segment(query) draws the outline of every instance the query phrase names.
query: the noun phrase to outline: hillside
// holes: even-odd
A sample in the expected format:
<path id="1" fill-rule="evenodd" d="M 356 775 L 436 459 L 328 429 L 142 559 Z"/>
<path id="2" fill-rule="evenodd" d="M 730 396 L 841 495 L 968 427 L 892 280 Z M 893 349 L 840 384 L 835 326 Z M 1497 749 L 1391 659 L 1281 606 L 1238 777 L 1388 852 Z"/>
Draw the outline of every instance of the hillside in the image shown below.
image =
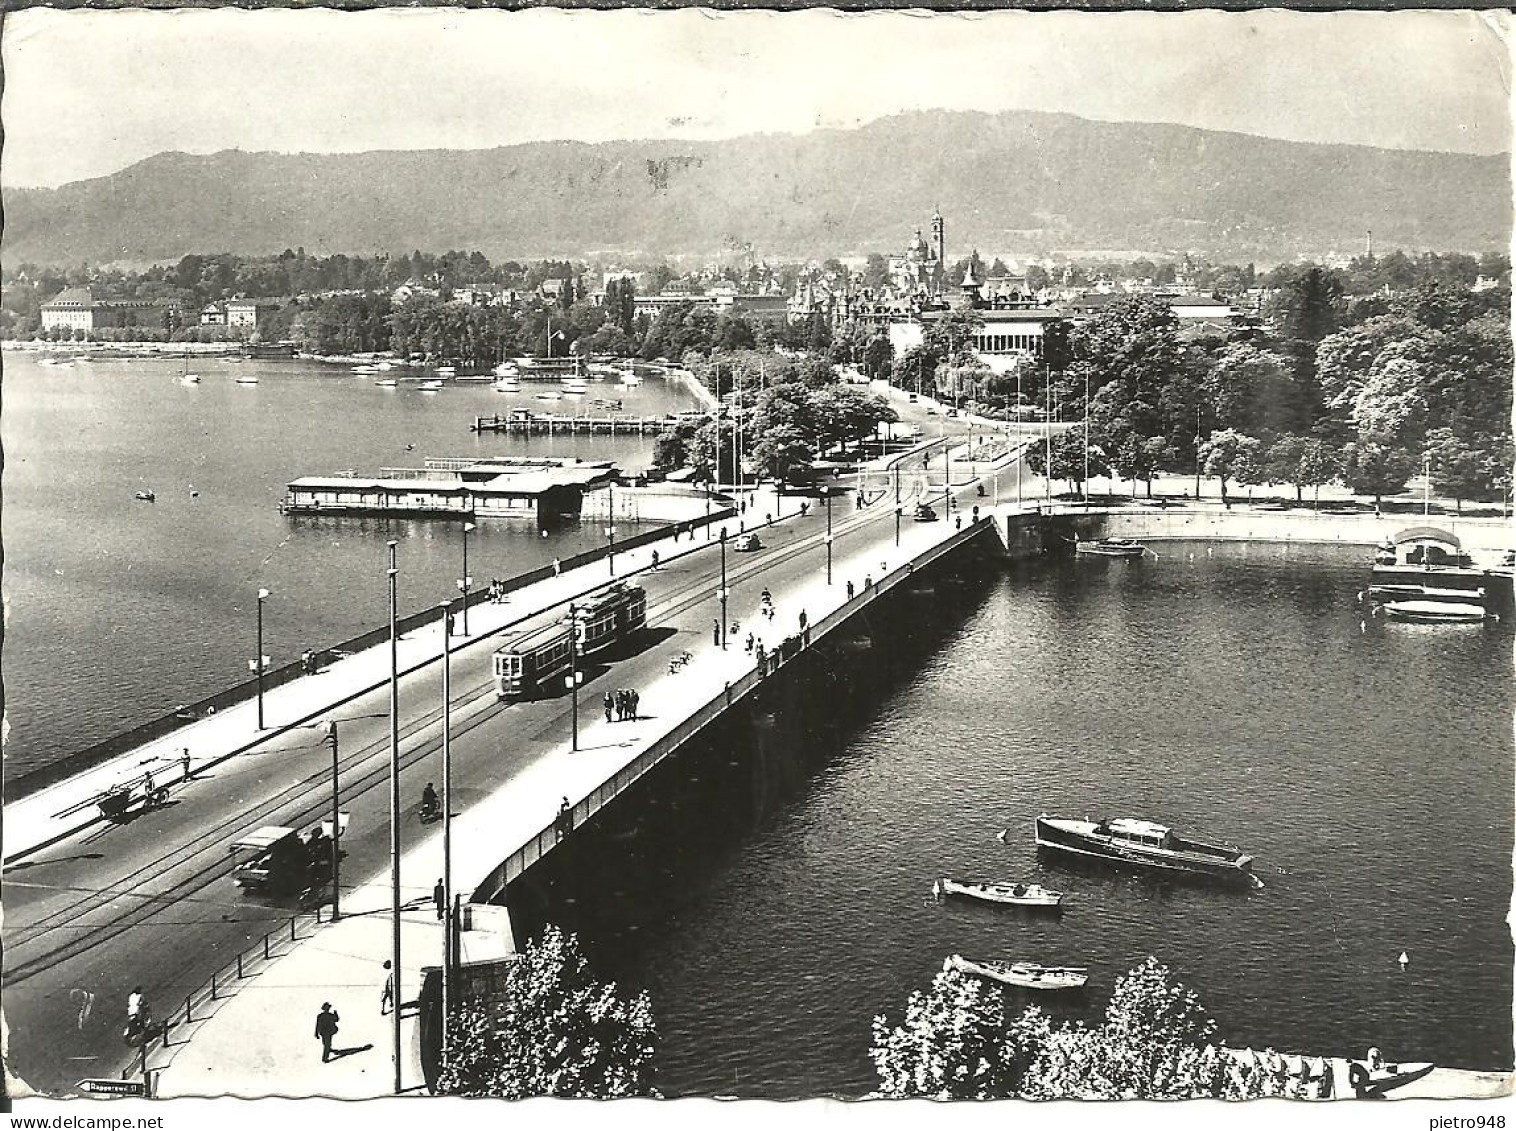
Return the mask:
<path id="1" fill-rule="evenodd" d="M 208 156 L 162 153 L 110 176 L 59 187 L 5 191 L 4 253 L 10 263 L 175 259 L 188 252 L 272 253 L 301 244 L 314 253 L 476 247 L 496 259 L 607 252 L 699 255 L 750 244 L 759 255 L 817 257 L 897 250 L 937 207 L 945 215 L 950 256 L 1106 249 L 1166 253 L 1190 250 L 1223 258 L 1267 260 L 1361 249 L 1365 228 L 1373 228 L 1376 247 L 1480 251 L 1507 246 L 1512 218 L 1507 158 L 1296 143 L 1171 125 L 1097 122 L 1060 114 L 925 111 L 893 116 L 856 129 L 709 141 L 545 142 L 474 151 L 414 151 L 332 155 L 223 152 Z"/>

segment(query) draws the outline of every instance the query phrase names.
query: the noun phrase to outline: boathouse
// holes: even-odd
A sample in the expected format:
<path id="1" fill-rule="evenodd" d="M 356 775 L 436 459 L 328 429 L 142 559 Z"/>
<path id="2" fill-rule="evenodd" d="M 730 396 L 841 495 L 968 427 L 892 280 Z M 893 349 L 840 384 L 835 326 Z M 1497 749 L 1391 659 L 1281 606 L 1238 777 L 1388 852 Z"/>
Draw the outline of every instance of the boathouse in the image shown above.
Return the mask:
<path id="1" fill-rule="evenodd" d="M 379 477 L 335 476 L 302 477 L 290 483 L 280 509 L 288 514 L 339 514 L 417 518 L 529 518 L 540 524 L 554 518 L 579 516 L 586 491 L 616 480 L 618 472 L 610 462 L 581 463 L 572 459 L 429 459 L 422 468 L 382 469 Z"/>

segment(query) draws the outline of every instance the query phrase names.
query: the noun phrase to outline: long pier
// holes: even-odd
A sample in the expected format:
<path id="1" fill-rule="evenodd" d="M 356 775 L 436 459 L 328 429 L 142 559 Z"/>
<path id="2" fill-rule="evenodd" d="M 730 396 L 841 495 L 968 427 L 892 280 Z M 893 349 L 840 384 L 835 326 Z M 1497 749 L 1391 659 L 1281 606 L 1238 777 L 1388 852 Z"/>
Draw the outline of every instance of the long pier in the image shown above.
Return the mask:
<path id="1" fill-rule="evenodd" d="M 668 426 L 672 418 L 665 416 L 638 416 L 614 414 L 605 416 L 513 413 L 509 415 L 476 416 L 470 430 L 477 433 L 491 432 L 519 435 L 590 434 L 633 434 L 641 436 L 660 433 Z"/>

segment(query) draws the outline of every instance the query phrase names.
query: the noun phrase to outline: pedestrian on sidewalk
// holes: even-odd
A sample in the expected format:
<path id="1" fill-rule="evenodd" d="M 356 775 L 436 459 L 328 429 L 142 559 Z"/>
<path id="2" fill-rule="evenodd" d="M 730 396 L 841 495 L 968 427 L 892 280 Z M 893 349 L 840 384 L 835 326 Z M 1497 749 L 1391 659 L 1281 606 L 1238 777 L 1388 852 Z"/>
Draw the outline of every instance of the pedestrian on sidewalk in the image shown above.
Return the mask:
<path id="1" fill-rule="evenodd" d="M 633 720 L 638 719 L 638 707 L 640 700 L 640 696 L 636 689 L 630 689 L 628 693 L 629 701 L 629 717 Z"/>
<path id="2" fill-rule="evenodd" d="M 754 651 L 755 639 L 754 634 L 750 633 L 746 636 L 745 649 L 746 653 L 750 654 Z"/>
<path id="3" fill-rule="evenodd" d="M 799 614 L 798 619 L 798 624 L 803 633 L 808 623 L 808 618 L 806 612 L 802 609 Z"/>
<path id="4" fill-rule="evenodd" d="M 189 748 L 185 747 L 181 753 L 181 759 L 183 771 L 183 779 L 187 781 L 191 778 L 192 774 L 191 758 Z"/>
<path id="5" fill-rule="evenodd" d="M 561 563 L 559 559 L 555 557 L 552 562 L 553 577 L 557 577 L 561 575 Z M 545 531 L 543 536 L 546 536 Z"/>
<path id="6" fill-rule="evenodd" d="M 626 693 L 624 689 L 616 689 L 614 696 L 614 704 L 616 721 L 624 721 L 626 713 Z"/>
<path id="7" fill-rule="evenodd" d="M 659 562 L 660 560 L 658 551 L 655 548 L 651 553 L 651 569 L 656 572 L 659 568 Z"/>
<path id="8" fill-rule="evenodd" d="M 713 645 L 720 647 L 721 641 L 721 625 L 719 619 L 713 619 Z"/>
<path id="9" fill-rule="evenodd" d="M 853 599 L 855 590 L 854 583 L 850 579 L 846 584 L 846 596 L 848 600 Z"/>
<path id="10" fill-rule="evenodd" d="M 607 691 L 604 696 L 603 700 L 604 716 L 607 723 L 611 722 L 613 718 L 614 701 L 611 692 Z"/>
<path id="11" fill-rule="evenodd" d="M 873 580 L 871 574 L 868 574 L 865 579 L 865 590 L 867 591 L 873 589 Z"/>
<path id="12" fill-rule="evenodd" d="M 332 1055 L 332 1042 L 338 1030 L 339 1016 L 329 1002 L 324 1002 L 315 1023 L 315 1036 L 321 1040 L 323 1049 L 322 1056 L 323 1062 L 328 1062 Z"/>
<path id="13" fill-rule="evenodd" d="M 301 658 L 302 670 L 304 674 L 309 675 L 314 673 L 315 668 L 313 651 L 308 648 L 303 651 Z"/>
<path id="14" fill-rule="evenodd" d="M 386 972 L 385 980 L 381 993 L 381 1016 L 385 1016 L 394 1008 L 395 998 L 394 972 L 390 960 L 385 960 L 382 967 Z M 332 1030 L 335 1032 L 335 1023 Z M 329 1007 L 323 1005 L 324 1009 Z"/>
<path id="15" fill-rule="evenodd" d="M 440 876 L 433 888 L 433 897 L 438 921 L 443 921 L 446 905 L 446 895 L 443 881 Z"/>

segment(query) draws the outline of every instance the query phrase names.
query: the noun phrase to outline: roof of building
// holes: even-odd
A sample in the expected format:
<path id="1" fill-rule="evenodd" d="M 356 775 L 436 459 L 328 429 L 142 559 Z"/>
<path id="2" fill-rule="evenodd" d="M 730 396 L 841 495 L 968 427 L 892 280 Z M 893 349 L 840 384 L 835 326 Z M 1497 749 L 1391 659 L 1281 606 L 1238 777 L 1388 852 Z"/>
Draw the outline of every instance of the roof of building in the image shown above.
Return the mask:
<path id="1" fill-rule="evenodd" d="M 42 309 L 65 307 L 72 309 L 93 307 L 96 303 L 89 288 L 85 287 L 74 287 L 65 289 L 52 299 L 42 305 Z"/>

